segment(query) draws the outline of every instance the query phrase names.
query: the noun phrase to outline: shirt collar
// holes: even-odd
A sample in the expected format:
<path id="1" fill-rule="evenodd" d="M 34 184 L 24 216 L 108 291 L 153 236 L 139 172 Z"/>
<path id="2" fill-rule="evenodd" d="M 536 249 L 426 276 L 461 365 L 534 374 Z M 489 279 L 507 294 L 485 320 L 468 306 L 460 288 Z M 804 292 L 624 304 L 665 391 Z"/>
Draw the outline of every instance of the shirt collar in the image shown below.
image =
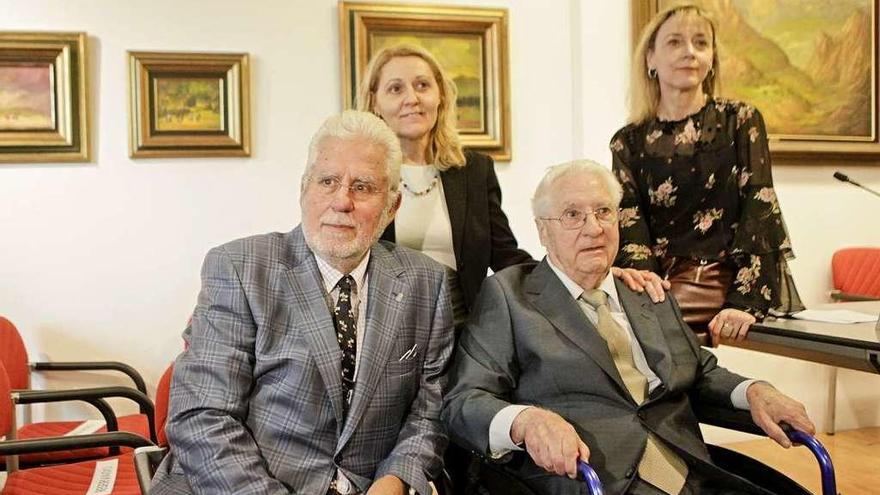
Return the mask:
<path id="1" fill-rule="evenodd" d="M 550 267 L 557 276 L 567 290 L 571 295 L 573 299 L 578 299 L 584 293 L 585 289 L 579 285 L 554 264 L 548 254 L 546 260 Z M 612 311 L 621 311 L 621 307 L 619 303 L 619 297 L 614 280 L 614 276 L 609 269 L 609 272 L 600 284 L 598 288 L 604 291 L 608 296 L 609 306 Z"/>
<path id="2" fill-rule="evenodd" d="M 315 253 L 315 256 L 325 289 L 330 294 L 335 288 L 340 279 L 346 275 L 336 269 Z M 365 255 L 361 261 L 350 273 L 355 283 L 356 290 L 360 290 L 363 286 L 366 276 L 367 269 L 371 251 Z"/>

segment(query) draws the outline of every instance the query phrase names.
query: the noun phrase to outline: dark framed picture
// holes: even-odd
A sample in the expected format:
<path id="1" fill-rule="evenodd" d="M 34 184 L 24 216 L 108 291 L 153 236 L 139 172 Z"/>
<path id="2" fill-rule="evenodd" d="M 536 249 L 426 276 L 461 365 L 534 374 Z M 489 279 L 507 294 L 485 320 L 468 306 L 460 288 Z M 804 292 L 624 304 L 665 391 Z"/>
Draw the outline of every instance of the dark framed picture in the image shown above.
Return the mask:
<path id="1" fill-rule="evenodd" d="M 747 0 L 714 1 L 694 0 L 695 4 L 706 10 L 718 25 L 718 48 L 720 60 L 721 96 L 745 101 L 761 110 L 767 126 L 771 151 L 775 157 L 802 159 L 880 159 L 880 137 L 878 133 L 878 0 L 779 0 L 767 5 Z M 655 13 L 671 4 L 670 0 L 632 0 L 634 46 L 643 27 Z"/>
<path id="2" fill-rule="evenodd" d="M 457 86 L 458 130 L 466 147 L 487 153 L 496 160 L 507 161 L 511 160 L 511 147 L 507 34 L 508 24 L 507 10 L 483 8 L 341 2 L 340 10 L 343 86 L 343 103 L 346 108 L 352 108 L 359 79 L 372 55 L 382 48 L 402 43 L 419 45 L 433 54 Z"/>
<path id="3" fill-rule="evenodd" d="M 18 32 L 0 32 L 0 163 L 57 162 L 85 162 L 90 160 L 86 33 Z"/>
<path id="4" fill-rule="evenodd" d="M 247 54 L 227 53 L 138 52 L 128 52 L 130 77 L 130 154 L 133 158 L 154 157 L 250 156 L 249 77 L 249 60 Z"/>

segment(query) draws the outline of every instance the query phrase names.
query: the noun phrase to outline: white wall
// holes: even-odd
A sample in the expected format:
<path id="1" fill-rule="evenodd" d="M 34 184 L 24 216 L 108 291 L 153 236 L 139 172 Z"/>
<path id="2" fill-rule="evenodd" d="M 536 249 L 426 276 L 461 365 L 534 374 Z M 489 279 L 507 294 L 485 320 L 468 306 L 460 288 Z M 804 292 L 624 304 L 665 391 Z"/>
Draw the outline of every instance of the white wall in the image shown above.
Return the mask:
<path id="1" fill-rule="evenodd" d="M 310 135 L 325 116 L 341 109 L 337 6 L 334 0 L 264 0 L 246 5 L 232 0 L 151 1 L 65 0 L 0 0 L 6 30 L 80 30 L 88 32 L 95 158 L 88 164 L 0 165 L 0 312 L 18 324 L 34 357 L 47 356 L 55 360 L 112 359 L 127 361 L 145 373 L 150 389 L 181 346 L 179 334 L 196 298 L 201 260 L 211 246 L 248 234 L 293 228 L 299 216 L 298 183 Z M 608 162 L 607 141 L 624 120 L 629 41 L 628 1 L 616 0 L 581 2 L 577 0 L 444 0 L 453 4 L 503 6 L 510 8 L 513 162 L 497 167 L 508 214 L 521 244 L 537 256 L 542 254 L 529 212 L 528 198 L 546 166 L 583 155 Z M 251 53 L 253 100 L 253 156 L 249 158 L 131 160 L 127 156 L 126 58 L 125 50 L 243 51 Z M 808 305 L 824 302 L 830 286 L 829 258 L 837 247 L 859 244 L 880 245 L 877 223 L 880 200 L 831 179 L 835 164 L 775 166 L 778 193 L 798 256 L 792 267 L 799 288 Z M 823 418 L 824 367 L 740 350 L 720 349 L 721 360 L 735 371 L 768 378 L 806 403 L 818 422 Z M 880 377 L 847 371 L 841 374 L 840 427 L 880 424 Z M 880 167 L 839 166 L 862 183 L 880 189 Z M 39 380 L 53 387 L 95 381 L 82 373 L 69 381 L 53 376 Z M 47 416 L 71 414 L 70 410 L 52 409 Z"/>

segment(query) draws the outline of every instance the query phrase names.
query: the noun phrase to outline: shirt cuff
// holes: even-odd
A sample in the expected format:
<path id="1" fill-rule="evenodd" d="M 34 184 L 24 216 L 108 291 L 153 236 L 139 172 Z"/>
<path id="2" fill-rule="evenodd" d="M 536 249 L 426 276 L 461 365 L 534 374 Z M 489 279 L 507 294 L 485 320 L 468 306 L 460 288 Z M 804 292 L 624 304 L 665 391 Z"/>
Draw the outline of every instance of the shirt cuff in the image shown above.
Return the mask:
<path id="1" fill-rule="evenodd" d="M 736 409 L 745 410 L 750 410 L 750 405 L 747 398 L 747 389 L 753 384 L 762 380 L 748 379 L 738 384 L 731 393 L 730 398 L 733 405 Z"/>
<path id="2" fill-rule="evenodd" d="M 500 410 L 493 418 L 490 424 L 489 431 L 489 453 L 491 458 L 496 459 L 500 458 L 511 451 L 523 451 L 522 447 L 513 442 L 510 436 L 510 432 L 512 424 L 519 413 L 526 409 L 535 406 L 523 405 L 509 405 Z"/>

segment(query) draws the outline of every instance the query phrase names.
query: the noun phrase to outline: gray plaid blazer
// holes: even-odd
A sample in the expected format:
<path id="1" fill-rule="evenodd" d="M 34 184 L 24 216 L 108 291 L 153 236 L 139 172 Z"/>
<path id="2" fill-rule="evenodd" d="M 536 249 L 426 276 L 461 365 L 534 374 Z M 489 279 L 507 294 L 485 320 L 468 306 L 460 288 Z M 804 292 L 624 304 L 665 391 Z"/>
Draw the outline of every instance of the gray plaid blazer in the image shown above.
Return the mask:
<path id="1" fill-rule="evenodd" d="M 365 336 L 359 359 L 359 370 L 348 417 L 343 419 L 343 397 L 339 367 L 341 354 L 316 262 L 298 226 L 293 232 L 265 234 L 235 241 L 210 250 L 202 268 L 202 286 L 188 339 L 190 347 L 175 362 L 167 433 L 172 449 L 155 476 L 150 493 L 258 494 L 325 493 L 338 468 L 363 492 L 373 480 L 389 473 L 398 477 L 422 494 L 431 493 L 427 481 L 439 473 L 447 439 L 439 419 L 444 373 L 454 340 L 444 268 L 421 254 L 382 241 L 373 246 L 370 263 Z"/>

